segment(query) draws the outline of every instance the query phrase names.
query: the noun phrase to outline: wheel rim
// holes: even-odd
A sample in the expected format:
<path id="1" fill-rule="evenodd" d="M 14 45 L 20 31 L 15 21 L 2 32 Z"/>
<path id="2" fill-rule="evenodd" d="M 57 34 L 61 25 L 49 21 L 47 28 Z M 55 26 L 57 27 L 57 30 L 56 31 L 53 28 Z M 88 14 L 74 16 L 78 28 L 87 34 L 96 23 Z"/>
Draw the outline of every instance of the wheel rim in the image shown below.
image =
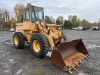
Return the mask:
<path id="1" fill-rule="evenodd" d="M 14 38 L 14 44 L 17 45 L 18 45 L 18 37 L 16 35 Z"/>
<path id="2" fill-rule="evenodd" d="M 39 52 L 40 50 L 40 44 L 38 40 L 34 40 L 33 43 L 33 49 L 35 52 Z"/>

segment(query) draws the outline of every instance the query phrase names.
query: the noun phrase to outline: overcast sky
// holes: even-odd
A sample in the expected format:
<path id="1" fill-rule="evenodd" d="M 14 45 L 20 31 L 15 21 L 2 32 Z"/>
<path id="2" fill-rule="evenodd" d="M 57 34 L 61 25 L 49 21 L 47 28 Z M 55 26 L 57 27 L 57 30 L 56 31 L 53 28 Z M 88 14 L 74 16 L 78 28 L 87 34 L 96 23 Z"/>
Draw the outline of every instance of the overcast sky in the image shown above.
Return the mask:
<path id="1" fill-rule="evenodd" d="M 85 19 L 91 22 L 97 21 L 98 19 L 99 17 L 100 19 L 100 0 L 1 0 L 0 3 L 0 8 L 5 8 L 9 10 L 12 15 L 14 15 L 13 12 L 13 7 L 18 3 L 27 5 L 25 4 L 30 3 L 31 3 L 31 4 L 39 6 L 44 7 L 45 13 L 46 15 L 53 16 L 55 18 L 58 16 L 62 15 L 66 20 L 69 14 L 70 15 L 76 15 L 81 19 Z"/>

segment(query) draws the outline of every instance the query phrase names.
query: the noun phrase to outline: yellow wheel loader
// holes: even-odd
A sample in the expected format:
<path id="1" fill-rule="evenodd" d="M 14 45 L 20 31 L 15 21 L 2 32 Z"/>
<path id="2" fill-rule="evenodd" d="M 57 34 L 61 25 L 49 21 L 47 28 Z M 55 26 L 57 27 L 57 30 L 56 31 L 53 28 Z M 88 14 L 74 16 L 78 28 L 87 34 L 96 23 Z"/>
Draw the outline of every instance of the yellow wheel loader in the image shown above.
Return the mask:
<path id="1" fill-rule="evenodd" d="M 82 39 L 75 40 L 68 42 L 67 41 L 66 37 L 63 32 L 63 27 L 61 25 L 57 26 L 55 25 L 57 24 L 44 24 L 43 19 L 44 21 L 44 12 L 42 7 L 32 6 L 34 5 L 28 4 L 25 8 L 23 14 L 23 23 L 17 23 L 16 26 L 16 31 L 13 35 L 13 40 L 15 48 L 20 49 L 22 49 L 24 46 L 26 41 L 27 42 L 30 44 L 30 47 L 33 54 L 34 55 L 39 58 L 41 58 L 45 57 L 49 50 L 50 51 L 51 49 L 52 53 L 51 57 L 52 63 L 53 64 L 58 67 L 62 69 L 71 73 L 71 70 L 76 68 L 74 67 L 79 65 L 77 64 L 82 62 L 81 61 L 87 57 L 88 56 L 88 52 L 84 45 L 82 41 Z"/>

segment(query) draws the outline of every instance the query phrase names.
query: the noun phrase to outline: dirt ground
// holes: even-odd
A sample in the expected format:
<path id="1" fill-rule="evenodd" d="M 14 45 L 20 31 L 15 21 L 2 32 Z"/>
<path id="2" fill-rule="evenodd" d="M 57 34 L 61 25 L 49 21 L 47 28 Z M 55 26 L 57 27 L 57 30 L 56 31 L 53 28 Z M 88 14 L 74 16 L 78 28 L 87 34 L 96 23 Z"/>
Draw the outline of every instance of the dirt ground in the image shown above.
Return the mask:
<path id="1" fill-rule="evenodd" d="M 74 73 L 70 74 L 69 73 L 62 70 L 58 68 L 53 65 L 52 66 L 51 59 L 51 58 L 47 56 L 45 58 L 41 59 L 37 58 L 31 53 L 29 45 L 24 45 L 26 46 L 22 49 L 15 49 L 13 45 L 12 38 L 13 33 L 11 32 L 1 32 L 0 30 L 0 75 L 100 75 L 100 31 L 90 31 L 92 30 L 84 31 L 68 30 L 64 30 L 64 32 L 66 35 L 69 41 L 70 40 L 78 39 L 82 38 L 85 45 L 89 52 L 89 53 L 91 56 L 89 59 L 85 60 L 84 60 L 82 64 L 78 64 L 80 65 L 80 67 L 76 67 L 77 70 L 76 71 L 72 70 L 72 72 Z"/>

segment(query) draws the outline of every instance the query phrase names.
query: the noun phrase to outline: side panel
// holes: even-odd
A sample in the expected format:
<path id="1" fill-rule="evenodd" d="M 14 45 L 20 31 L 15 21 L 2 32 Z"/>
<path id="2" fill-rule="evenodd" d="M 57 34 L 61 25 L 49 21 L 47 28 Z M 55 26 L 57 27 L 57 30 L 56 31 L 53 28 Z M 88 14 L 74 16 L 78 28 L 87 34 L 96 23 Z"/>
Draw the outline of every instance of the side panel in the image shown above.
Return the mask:
<path id="1" fill-rule="evenodd" d="M 16 32 L 23 32 L 23 23 L 17 23 L 16 26 Z"/>
<path id="2" fill-rule="evenodd" d="M 26 22 L 23 22 L 23 30 L 26 31 L 30 31 L 31 29 L 31 22 L 30 21 L 28 22 L 24 21 Z"/>
<path id="3" fill-rule="evenodd" d="M 30 22 L 31 21 L 27 22 L 22 23 L 24 24 L 23 27 L 23 34 L 26 38 L 29 43 L 30 41 L 31 36 L 32 36 L 36 33 L 38 33 L 38 29 L 36 25 L 35 27 L 35 24 Z"/>

